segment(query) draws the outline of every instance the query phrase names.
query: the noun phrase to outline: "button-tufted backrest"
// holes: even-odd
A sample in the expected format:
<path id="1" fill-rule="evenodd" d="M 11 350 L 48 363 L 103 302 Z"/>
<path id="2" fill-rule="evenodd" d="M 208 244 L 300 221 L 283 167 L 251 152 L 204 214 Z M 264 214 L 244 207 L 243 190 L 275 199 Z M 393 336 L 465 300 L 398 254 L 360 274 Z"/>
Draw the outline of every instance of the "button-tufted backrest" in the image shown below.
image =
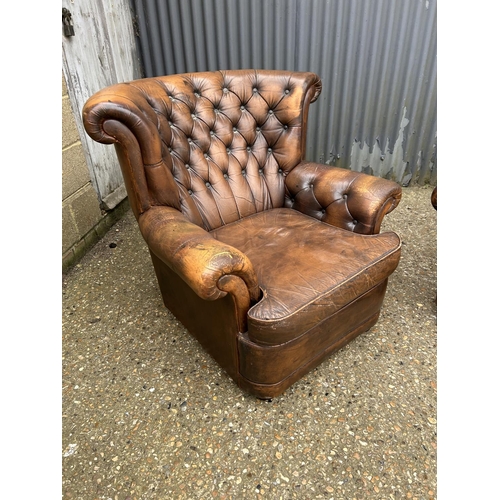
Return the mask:
<path id="1" fill-rule="evenodd" d="M 167 205 L 177 208 L 193 222 L 210 230 L 260 211 L 284 206 L 285 197 L 284 177 L 302 160 L 304 150 L 308 105 L 318 97 L 322 83 L 316 74 L 266 70 L 234 70 L 185 74 L 143 79 L 106 88 L 89 99 L 83 112 L 85 126 L 89 135 L 100 142 L 115 143 L 132 206 L 136 216 L 152 205 Z"/>

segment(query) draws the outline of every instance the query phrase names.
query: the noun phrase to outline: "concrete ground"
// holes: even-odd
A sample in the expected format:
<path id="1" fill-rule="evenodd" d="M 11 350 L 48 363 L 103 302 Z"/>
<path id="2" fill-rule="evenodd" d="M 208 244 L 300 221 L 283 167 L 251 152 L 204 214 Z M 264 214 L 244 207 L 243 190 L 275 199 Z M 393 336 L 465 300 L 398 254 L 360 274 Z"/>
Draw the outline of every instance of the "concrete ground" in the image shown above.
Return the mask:
<path id="1" fill-rule="evenodd" d="M 63 280 L 63 300 L 62 499 L 102 500 L 163 499 L 325 499 L 432 499 L 436 498 L 436 334 L 436 212 L 430 203 L 431 187 L 403 188 L 403 198 L 398 208 L 386 217 L 382 230 L 395 230 L 402 239 L 402 257 L 397 271 L 391 276 L 380 320 L 370 331 L 360 336 L 269 403 L 243 393 L 164 307 L 146 246 L 130 210 Z"/>

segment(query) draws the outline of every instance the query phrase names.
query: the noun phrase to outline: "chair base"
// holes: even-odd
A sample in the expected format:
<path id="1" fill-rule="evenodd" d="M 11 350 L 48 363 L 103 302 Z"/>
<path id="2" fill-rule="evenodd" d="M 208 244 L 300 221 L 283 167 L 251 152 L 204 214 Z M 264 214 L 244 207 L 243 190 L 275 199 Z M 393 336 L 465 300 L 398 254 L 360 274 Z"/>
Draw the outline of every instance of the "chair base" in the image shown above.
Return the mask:
<path id="1" fill-rule="evenodd" d="M 262 399 L 269 399 L 279 396 L 294 383 L 320 364 L 325 359 L 343 347 L 360 334 L 370 329 L 378 320 L 387 285 L 387 279 L 318 325 L 295 340 L 276 346 L 260 346 L 251 342 L 246 334 L 239 334 L 239 371 L 241 376 L 238 382 L 239 386 L 246 391 Z"/>
<path id="2" fill-rule="evenodd" d="M 322 363 L 327 358 L 332 355 L 346 345 L 352 340 L 361 334 L 368 331 L 378 320 L 380 311 L 357 328 L 346 335 L 339 341 L 333 344 L 326 350 L 306 363 L 279 383 L 275 384 L 258 384 L 240 376 L 239 387 L 249 393 L 255 396 L 259 399 L 270 400 L 281 395 L 296 382 Z"/>
<path id="3" fill-rule="evenodd" d="M 229 294 L 215 301 L 206 301 L 197 296 L 183 280 L 151 252 L 153 263 L 165 306 L 176 317 L 242 390 L 261 399 L 271 399 L 280 395 L 294 383 L 320 364 L 324 359 L 340 349 L 360 334 L 368 330 L 377 322 L 384 297 L 388 280 L 386 279 L 311 329 L 293 340 L 282 344 L 269 346 L 256 344 L 250 340 L 246 332 L 238 332 L 234 301 Z"/>

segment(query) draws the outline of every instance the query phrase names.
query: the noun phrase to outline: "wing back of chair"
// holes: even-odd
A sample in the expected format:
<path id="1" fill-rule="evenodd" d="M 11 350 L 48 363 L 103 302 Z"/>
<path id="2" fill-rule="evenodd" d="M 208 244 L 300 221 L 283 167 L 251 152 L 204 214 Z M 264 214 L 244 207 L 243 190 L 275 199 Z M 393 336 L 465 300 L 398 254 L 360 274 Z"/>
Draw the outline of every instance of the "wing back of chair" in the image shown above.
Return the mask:
<path id="1" fill-rule="evenodd" d="M 83 110 L 85 128 L 89 135 L 98 142 L 115 144 L 132 209 L 137 217 L 151 206 L 164 205 L 178 209 L 192 222 L 209 231 L 257 212 L 284 206 L 286 192 L 284 178 L 302 159 L 304 151 L 308 108 L 321 92 L 321 81 L 316 74 L 266 70 L 234 70 L 148 78 L 115 85 L 102 90 L 89 99 Z"/>

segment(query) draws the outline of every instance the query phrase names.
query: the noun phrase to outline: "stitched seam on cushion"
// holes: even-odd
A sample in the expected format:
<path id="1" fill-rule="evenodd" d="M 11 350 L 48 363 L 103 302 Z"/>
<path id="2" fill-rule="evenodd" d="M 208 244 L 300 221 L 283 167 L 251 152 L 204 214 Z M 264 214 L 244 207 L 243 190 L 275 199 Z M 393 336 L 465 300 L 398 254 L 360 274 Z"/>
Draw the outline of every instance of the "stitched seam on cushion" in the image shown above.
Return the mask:
<path id="1" fill-rule="evenodd" d="M 311 331 L 318 327 L 319 327 L 334 316 L 340 313 L 350 306 L 355 302 L 365 297 L 372 292 L 384 282 L 385 278 L 379 282 L 371 288 L 360 295 L 351 301 L 343 305 L 338 309 L 332 312 L 298 336 L 289 338 L 283 342 L 279 343 L 268 343 L 262 340 L 254 340 L 249 336 L 250 341 L 269 348 L 280 348 L 287 344 L 298 343 L 300 339 L 306 336 L 311 334 Z"/>

